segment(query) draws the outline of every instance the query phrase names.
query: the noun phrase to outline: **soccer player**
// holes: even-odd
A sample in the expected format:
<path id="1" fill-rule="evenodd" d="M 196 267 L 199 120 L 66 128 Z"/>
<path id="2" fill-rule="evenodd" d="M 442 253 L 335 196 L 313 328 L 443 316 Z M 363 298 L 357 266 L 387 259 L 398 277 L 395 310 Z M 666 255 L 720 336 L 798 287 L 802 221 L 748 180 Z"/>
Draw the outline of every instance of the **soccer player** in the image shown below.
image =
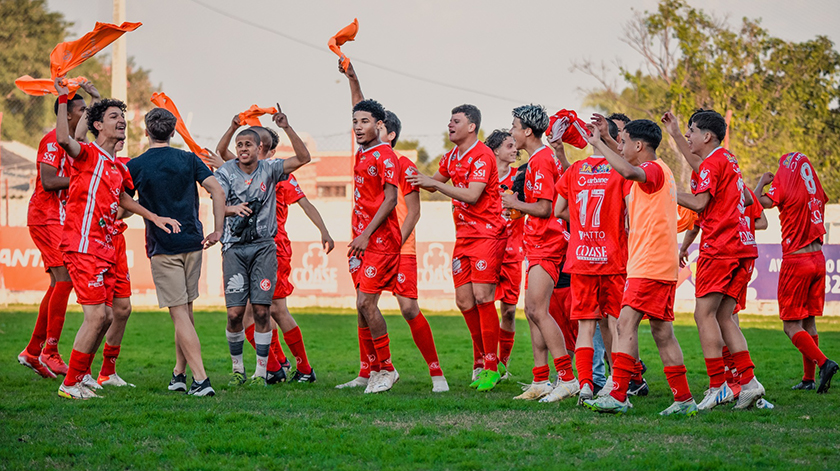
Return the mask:
<path id="1" fill-rule="evenodd" d="M 410 159 L 396 153 L 400 163 L 398 200 L 396 210 L 401 232 L 401 244 L 399 265 L 396 283 L 393 292 L 398 302 L 402 316 L 408 322 L 413 339 L 428 366 L 433 385 L 432 392 L 447 392 L 449 387 L 441 368 L 430 325 L 421 311 L 418 303 L 416 246 L 415 227 L 420 217 L 420 200 L 418 188 L 407 181 L 406 177 L 416 172 L 416 166 Z M 349 382 L 338 385 L 337 388 L 368 386 L 372 372 L 380 371 L 381 366 L 377 360 L 370 331 L 364 319 L 359 317 L 359 326 L 360 362 L 361 366 L 359 376 Z M 386 111 L 386 118 L 378 129 L 380 141 L 390 143 L 392 149 L 397 143 L 401 130 L 401 122 L 394 112 Z M 364 100 L 359 81 L 351 63 L 345 70 L 339 61 L 339 71 L 347 76 L 350 86 L 353 106 Z"/>
<path id="2" fill-rule="evenodd" d="M 66 375 L 68 368 L 58 351 L 58 344 L 63 327 L 69 295 L 73 287 L 59 247 L 65 216 L 65 208 L 70 180 L 69 176 L 71 161 L 56 140 L 55 128 L 43 137 L 38 147 L 35 189 L 28 206 L 27 223 L 33 241 L 40 252 L 44 267 L 50 277 L 50 286 L 41 302 L 37 319 L 29 344 L 18 356 L 19 363 L 30 368 L 43 377 L 52 378 L 59 374 Z M 68 130 L 76 131 L 86 109 L 86 103 L 82 94 L 78 93 L 68 100 Z M 91 82 L 86 82 L 80 87 L 91 96 L 92 104 L 100 99 L 99 92 Z M 57 116 L 59 103 L 56 99 L 54 109 Z"/>
<path id="3" fill-rule="evenodd" d="M 523 241 L 524 219 L 521 214 L 511 214 L 510 210 L 505 209 L 502 214 L 506 222 L 505 231 L 506 246 L 498 283 L 496 289 L 495 298 L 500 301 L 501 316 L 499 342 L 499 360 L 509 372 L 510 355 L 515 341 L 515 314 L 520 292 L 522 276 L 522 265 L 525 255 Z M 495 130 L 483 142 L 495 153 L 499 177 L 500 189 L 505 192 L 513 192 L 515 178 L 520 170 L 510 166 L 518 159 L 519 151 L 513 138 L 507 131 Z M 474 352 L 474 359 L 483 361 L 478 365 L 473 365 L 479 367 L 484 363 L 480 352 Z"/>
<path id="4" fill-rule="evenodd" d="M 150 224 L 146 224 L 146 254 L 149 258 L 159 306 L 168 308 L 174 326 L 176 360 L 168 389 L 198 396 L 211 396 L 215 394 L 203 364 L 200 341 L 194 326 L 193 303 L 199 294 L 198 286 L 204 250 L 220 240 L 224 229 L 225 194 L 211 171 L 195 154 L 170 147 L 170 140 L 174 134 L 177 120 L 173 114 L 163 108 L 155 108 L 145 115 L 145 122 L 150 148 L 127 163 L 141 204 L 159 213 L 174 217 L 182 223 L 182 231 L 176 238 Z M 199 217 L 199 199 L 196 182 L 209 192 L 213 201 L 214 229 L 205 239 L 203 227 Z M 193 379 L 188 391 L 186 379 L 187 365 L 192 371 Z"/>
<path id="5" fill-rule="evenodd" d="M 246 304 L 250 301 L 253 309 L 257 363 L 250 385 L 266 386 L 268 356 L 272 336 L 270 311 L 277 275 L 276 246 L 273 239 L 277 232 L 276 219 L 276 186 L 279 181 L 312 159 L 303 142 L 289 124 L 286 115 L 278 108 L 278 113 L 274 116 L 275 122 L 287 133 L 296 155 L 287 159 L 259 160 L 260 135 L 253 129 L 244 129 L 236 137 L 237 159 L 226 162 L 215 174 L 226 196 L 226 211 L 225 230 L 222 239 L 226 306 L 228 311 L 228 320 L 226 332 L 233 369 L 229 386 L 245 383 L 245 369 L 242 360 L 242 348 L 245 338 L 243 320 Z"/>
<path id="6" fill-rule="evenodd" d="M 484 355 L 483 369 L 471 385 L 479 391 L 490 391 L 500 380 L 497 352 L 499 340 L 499 319 L 494 300 L 506 243 L 504 236 L 505 222 L 502 216 L 501 198 L 495 155 L 478 137 L 482 113 L 475 106 L 466 104 L 454 107 L 448 127 L 450 141 L 456 146 L 440 159 L 439 169 L 432 178 L 419 172 L 407 178 L 411 183 L 430 191 L 439 191 L 452 199 L 453 215 L 456 227 L 456 242 L 453 254 L 452 270 L 456 293 L 456 304 L 464 316 L 474 343 Z"/>
<path id="7" fill-rule="evenodd" d="M 558 377 L 550 392 L 541 398 L 539 402 L 555 402 L 572 397 L 580 391 L 578 380 L 574 376 L 571 357 L 566 350 L 563 333 L 549 312 L 549 307 L 552 293 L 558 281 L 568 241 L 565 237 L 563 224 L 553 215 L 553 207 L 557 198 L 556 185 L 560 177 L 561 170 L 550 148 L 542 143 L 542 136 L 549 124 L 549 117 L 543 107 L 531 104 L 518 107 L 513 110 L 511 133 L 519 150 L 525 150 L 530 155 L 525 180 L 525 201 L 521 202 L 514 194 L 507 194 L 502 197 L 503 207 L 521 212 L 528 215 L 524 228 L 524 245 L 528 263 L 525 293 L 525 313 L 529 323 L 533 344 L 544 344 L 553 358 Z M 538 370 L 548 371 L 547 359 L 544 349 L 534 347 L 534 375 L 536 380 Z M 541 384 L 535 381 L 531 386 L 541 388 Z M 529 394 L 527 389 L 523 395 Z"/>
<path id="8" fill-rule="evenodd" d="M 677 189 L 673 175 L 668 166 L 655 155 L 662 138 L 662 132 L 657 124 L 648 119 L 628 122 L 620 136 L 621 157 L 613 152 L 600 139 L 600 130 L 591 124 L 592 135 L 589 140 L 596 151 L 602 153 L 610 164 L 630 185 L 626 200 L 629 222 L 627 278 L 613 351 L 613 388 L 608 395 L 584 401 L 585 406 L 595 411 L 622 414 L 629 408 L 628 388 L 639 358 L 638 327 L 644 316 L 649 316 L 651 332 L 659 350 L 667 380 L 674 396 L 674 403 L 659 414 L 664 415 L 680 414 L 690 416 L 697 414 L 697 406 L 689 389 L 682 352 L 673 330 L 673 310 L 679 264 L 677 246 Z"/>
<path id="9" fill-rule="evenodd" d="M 628 116 L 622 113 L 611 113 L 606 119 L 610 121 L 616 125 L 617 130 L 619 134 L 624 131 L 624 126 L 632 120 Z"/>
<path id="10" fill-rule="evenodd" d="M 602 155 L 594 154 L 588 158 L 575 162 L 561 177 L 557 185 L 558 193 L 555 215 L 564 219 L 569 223 L 570 238 L 566 255 L 565 269 L 571 274 L 572 308 L 571 319 L 579 323 L 575 354 L 575 358 L 580 386 L 579 403 L 592 398 L 594 391 L 592 370 L 594 353 L 593 342 L 596 326 L 600 324 L 606 351 L 611 352 L 616 321 L 620 313 L 622 292 L 625 282 L 627 255 L 627 237 L 625 222 L 624 180 Z"/>
<path id="11" fill-rule="evenodd" d="M 838 364 L 826 357 L 818 345 L 819 339 L 815 321 L 817 316 L 822 316 L 825 296 L 825 258 L 821 248 L 825 232 L 824 217 L 827 198 L 819 178 L 807 156 L 796 151 L 781 156 L 776 174 L 765 173 L 761 178 L 756 189 L 759 201 L 764 208 L 778 206 L 780 214 L 783 256 L 778 283 L 778 298 L 780 317 L 783 322 L 785 332 L 802 355 L 804 372 L 802 381 L 791 388 L 795 390 L 808 390 L 817 389 L 817 393 L 827 393 L 832 377 L 838 372 Z M 815 385 L 815 364 L 820 367 L 819 386 Z M 770 188 L 765 193 L 764 188 L 769 184 Z"/>
<path id="12" fill-rule="evenodd" d="M 57 77 L 55 83 L 59 96 L 56 133 L 56 141 L 73 161 L 65 221 L 60 248 L 64 251 L 64 259 L 84 314 L 84 320 L 77 333 L 66 376 L 58 391 L 59 396 L 74 399 L 86 399 L 98 396 L 81 382 L 90 368 L 94 355 L 114 316 L 112 308 L 115 278 L 115 249 L 113 242 L 115 217 L 120 206 L 149 220 L 165 231 L 179 232 L 179 223 L 172 219 L 156 215 L 131 199 L 123 190 L 133 187 L 128 169 L 113 157 L 117 142 L 125 139 L 126 122 L 124 116 L 125 104 L 117 100 L 102 100 L 87 109 L 88 128 L 96 138 L 95 143 L 79 143 L 70 136 L 67 115 L 67 88 L 61 84 L 63 77 Z"/>
<path id="13" fill-rule="evenodd" d="M 752 407 L 766 392 L 754 374 L 754 368 L 744 336 L 732 316 L 739 296 L 750 279 L 757 254 L 755 241 L 746 222 L 747 193 L 736 157 L 720 145 L 726 134 L 726 121 L 719 113 L 709 110 L 699 110 L 690 117 L 685 135 L 681 135 L 676 119 L 669 111 L 661 119 L 683 155 L 694 171 L 691 180 L 691 193 L 678 193 L 678 203 L 698 213 L 698 222 L 702 231 L 695 286 L 696 303 L 695 316 L 710 383 L 705 396 L 698 406 L 701 411 L 735 400 L 734 394 L 725 381 L 725 365 L 722 351 L 724 344 L 729 348 L 740 377 L 741 390 L 735 408 L 742 409 Z"/>

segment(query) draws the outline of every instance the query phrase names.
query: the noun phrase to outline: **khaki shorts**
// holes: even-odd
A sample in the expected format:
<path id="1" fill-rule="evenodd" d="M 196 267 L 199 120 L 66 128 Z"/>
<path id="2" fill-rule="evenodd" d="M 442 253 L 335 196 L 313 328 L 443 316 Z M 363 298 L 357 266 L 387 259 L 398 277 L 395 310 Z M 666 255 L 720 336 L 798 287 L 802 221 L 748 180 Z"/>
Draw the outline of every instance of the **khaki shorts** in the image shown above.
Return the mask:
<path id="1" fill-rule="evenodd" d="M 160 308 L 184 305 L 193 301 L 199 296 L 198 282 L 200 277 L 202 262 L 202 250 L 191 252 L 171 255 L 163 254 L 151 256 L 151 269 Z"/>

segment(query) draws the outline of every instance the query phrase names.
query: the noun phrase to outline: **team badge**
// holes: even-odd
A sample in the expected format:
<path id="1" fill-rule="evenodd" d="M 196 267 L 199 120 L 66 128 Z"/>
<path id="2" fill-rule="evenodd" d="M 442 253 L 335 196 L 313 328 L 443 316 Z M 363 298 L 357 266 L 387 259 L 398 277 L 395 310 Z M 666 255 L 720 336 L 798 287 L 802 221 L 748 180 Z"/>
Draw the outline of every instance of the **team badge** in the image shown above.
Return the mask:
<path id="1" fill-rule="evenodd" d="M 271 283 L 270 280 L 266 279 L 262 279 L 259 286 L 264 291 L 269 291 L 271 287 Z"/>
<path id="2" fill-rule="evenodd" d="M 373 278 L 376 276 L 377 272 L 376 268 L 373 266 L 371 266 L 370 265 L 365 268 L 364 272 L 365 276 L 369 278 Z"/>

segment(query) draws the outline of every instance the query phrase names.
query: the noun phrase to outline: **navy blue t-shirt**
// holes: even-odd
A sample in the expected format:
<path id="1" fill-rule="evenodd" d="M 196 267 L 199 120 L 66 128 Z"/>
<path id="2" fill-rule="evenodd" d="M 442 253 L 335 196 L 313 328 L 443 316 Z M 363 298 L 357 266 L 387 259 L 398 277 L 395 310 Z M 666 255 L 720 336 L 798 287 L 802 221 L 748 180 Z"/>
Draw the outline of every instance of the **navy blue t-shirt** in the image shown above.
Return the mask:
<path id="1" fill-rule="evenodd" d="M 146 219 L 146 250 L 148 258 L 159 254 L 179 254 L 202 250 L 203 228 L 199 218 L 199 200 L 196 182 L 200 183 L 214 174 L 195 154 L 170 147 L 150 148 L 139 156 L 130 160 L 128 166 L 141 205 L 159 216 L 176 219 L 181 225 L 181 233 L 168 234 Z"/>

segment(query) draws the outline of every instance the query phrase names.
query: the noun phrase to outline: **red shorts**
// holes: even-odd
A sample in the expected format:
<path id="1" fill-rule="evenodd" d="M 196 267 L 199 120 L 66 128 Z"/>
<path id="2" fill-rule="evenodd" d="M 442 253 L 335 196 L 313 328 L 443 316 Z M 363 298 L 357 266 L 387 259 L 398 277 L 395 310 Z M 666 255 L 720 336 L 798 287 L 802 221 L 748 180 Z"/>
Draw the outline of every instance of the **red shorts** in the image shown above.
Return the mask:
<path id="1" fill-rule="evenodd" d="M 695 282 L 695 296 L 699 298 L 712 293 L 719 293 L 737 300 L 741 299 L 752 276 L 755 258 L 721 259 L 702 256 L 697 259 L 697 270 Z"/>
<path id="2" fill-rule="evenodd" d="M 563 263 L 563 259 L 553 259 L 543 258 L 541 259 L 533 259 L 535 260 L 528 259 L 528 266 L 527 271 L 530 272 L 531 268 L 538 266 L 542 267 L 548 274 L 551 278 L 554 285 L 557 284 Z M 526 272 L 525 285 L 525 289 L 528 290 L 528 277 Z"/>
<path id="3" fill-rule="evenodd" d="M 786 321 L 800 320 L 813 316 L 822 316 L 825 298 L 825 281 L 826 277 L 825 258 L 822 250 L 813 252 L 787 255 L 783 256 L 779 277 L 778 290 L 778 301 L 781 320 Z"/>
<path id="4" fill-rule="evenodd" d="M 277 273 L 277 278 L 275 288 L 272 299 L 282 299 L 286 298 L 292 294 L 295 286 L 290 282 L 291 266 L 291 259 L 290 255 L 283 251 L 278 247 L 276 251 L 278 268 Z"/>
<path id="5" fill-rule="evenodd" d="M 75 252 L 65 252 L 64 261 L 69 273 L 77 298 L 77 302 L 82 305 L 93 305 L 104 304 L 111 306 L 113 301 L 115 284 L 114 265 L 107 261 L 93 255 Z"/>
<path id="6" fill-rule="evenodd" d="M 399 264 L 396 285 L 392 294 L 415 300 L 418 298 L 418 278 L 417 274 L 418 270 L 416 254 L 401 254 L 399 260 Z"/>
<path id="7" fill-rule="evenodd" d="M 116 261 L 113 272 L 115 280 L 113 297 L 118 298 L 129 298 L 131 295 L 131 288 L 126 249 L 126 244 L 124 234 L 118 234 L 113 239 L 116 256 Z"/>
<path id="8" fill-rule="evenodd" d="M 550 299 L 549 313 L 558 325 L 563 333 L 565 345 L 568 351 L 574 351 L 578 332 L 578 322 L 570 320 L 572 298 L 570 286 L 565 288 L 554 289 Z"/>
<path id="9" fill-rule="evenodd" d="M 61 242 L 63 226 L 58 224 L 51 225 L 37 225 L 29 226 L 30 235 L 33 241 L 40 252 L 45 271 L 49 271 L 49 268 L 60 267 L 64 267 L 63 254 L 58 248 Z"/>
<path id="10" fill-rule="evenodd" d="M 500 271 L 499 280 L 496 287 L 495 299 L 510 305 L 516 305 L 518 302 L 522 277 L 522 261 L 514 261 L 512 262 L 502 263 Z"/>
<path id="11" fill-rule="evenodd" d="M 385 254 L 376 252 L 366 251 L 361 258 L 353 256 L 348 260 L 350 273 L 354 283 L 354 287 L 360 291 L 369 294 L 379 294 L 383 291 L 393 291 L 396 285 L 397 275 L 399 267 L 400 254 Z"/>
<path id="12" fill-rule="evenodd" d="M 619 317 L 625 280 L 625 274 L 599 275 L 571 274 L 572 305 L 571 314 L 571 320 L 598 320 L 607 316 Z"/>
<path id="13" fill-rule="evenodd" d="M 676 287 L 676 281 L 666 281 L 636 278 L 628 278 L 626 282 L 622 302 L 622 307 L 627 306 L 648 316 L 663 321 L 674 322 L 674 303 Z"/>
<path id="14" fill-rule="evenodd" d="M 456 242 L 453 252 L 452 271 L 455 288 L 470 283 L 497 284 L 507 241 L 503 239 L 459 238 Z"/>

